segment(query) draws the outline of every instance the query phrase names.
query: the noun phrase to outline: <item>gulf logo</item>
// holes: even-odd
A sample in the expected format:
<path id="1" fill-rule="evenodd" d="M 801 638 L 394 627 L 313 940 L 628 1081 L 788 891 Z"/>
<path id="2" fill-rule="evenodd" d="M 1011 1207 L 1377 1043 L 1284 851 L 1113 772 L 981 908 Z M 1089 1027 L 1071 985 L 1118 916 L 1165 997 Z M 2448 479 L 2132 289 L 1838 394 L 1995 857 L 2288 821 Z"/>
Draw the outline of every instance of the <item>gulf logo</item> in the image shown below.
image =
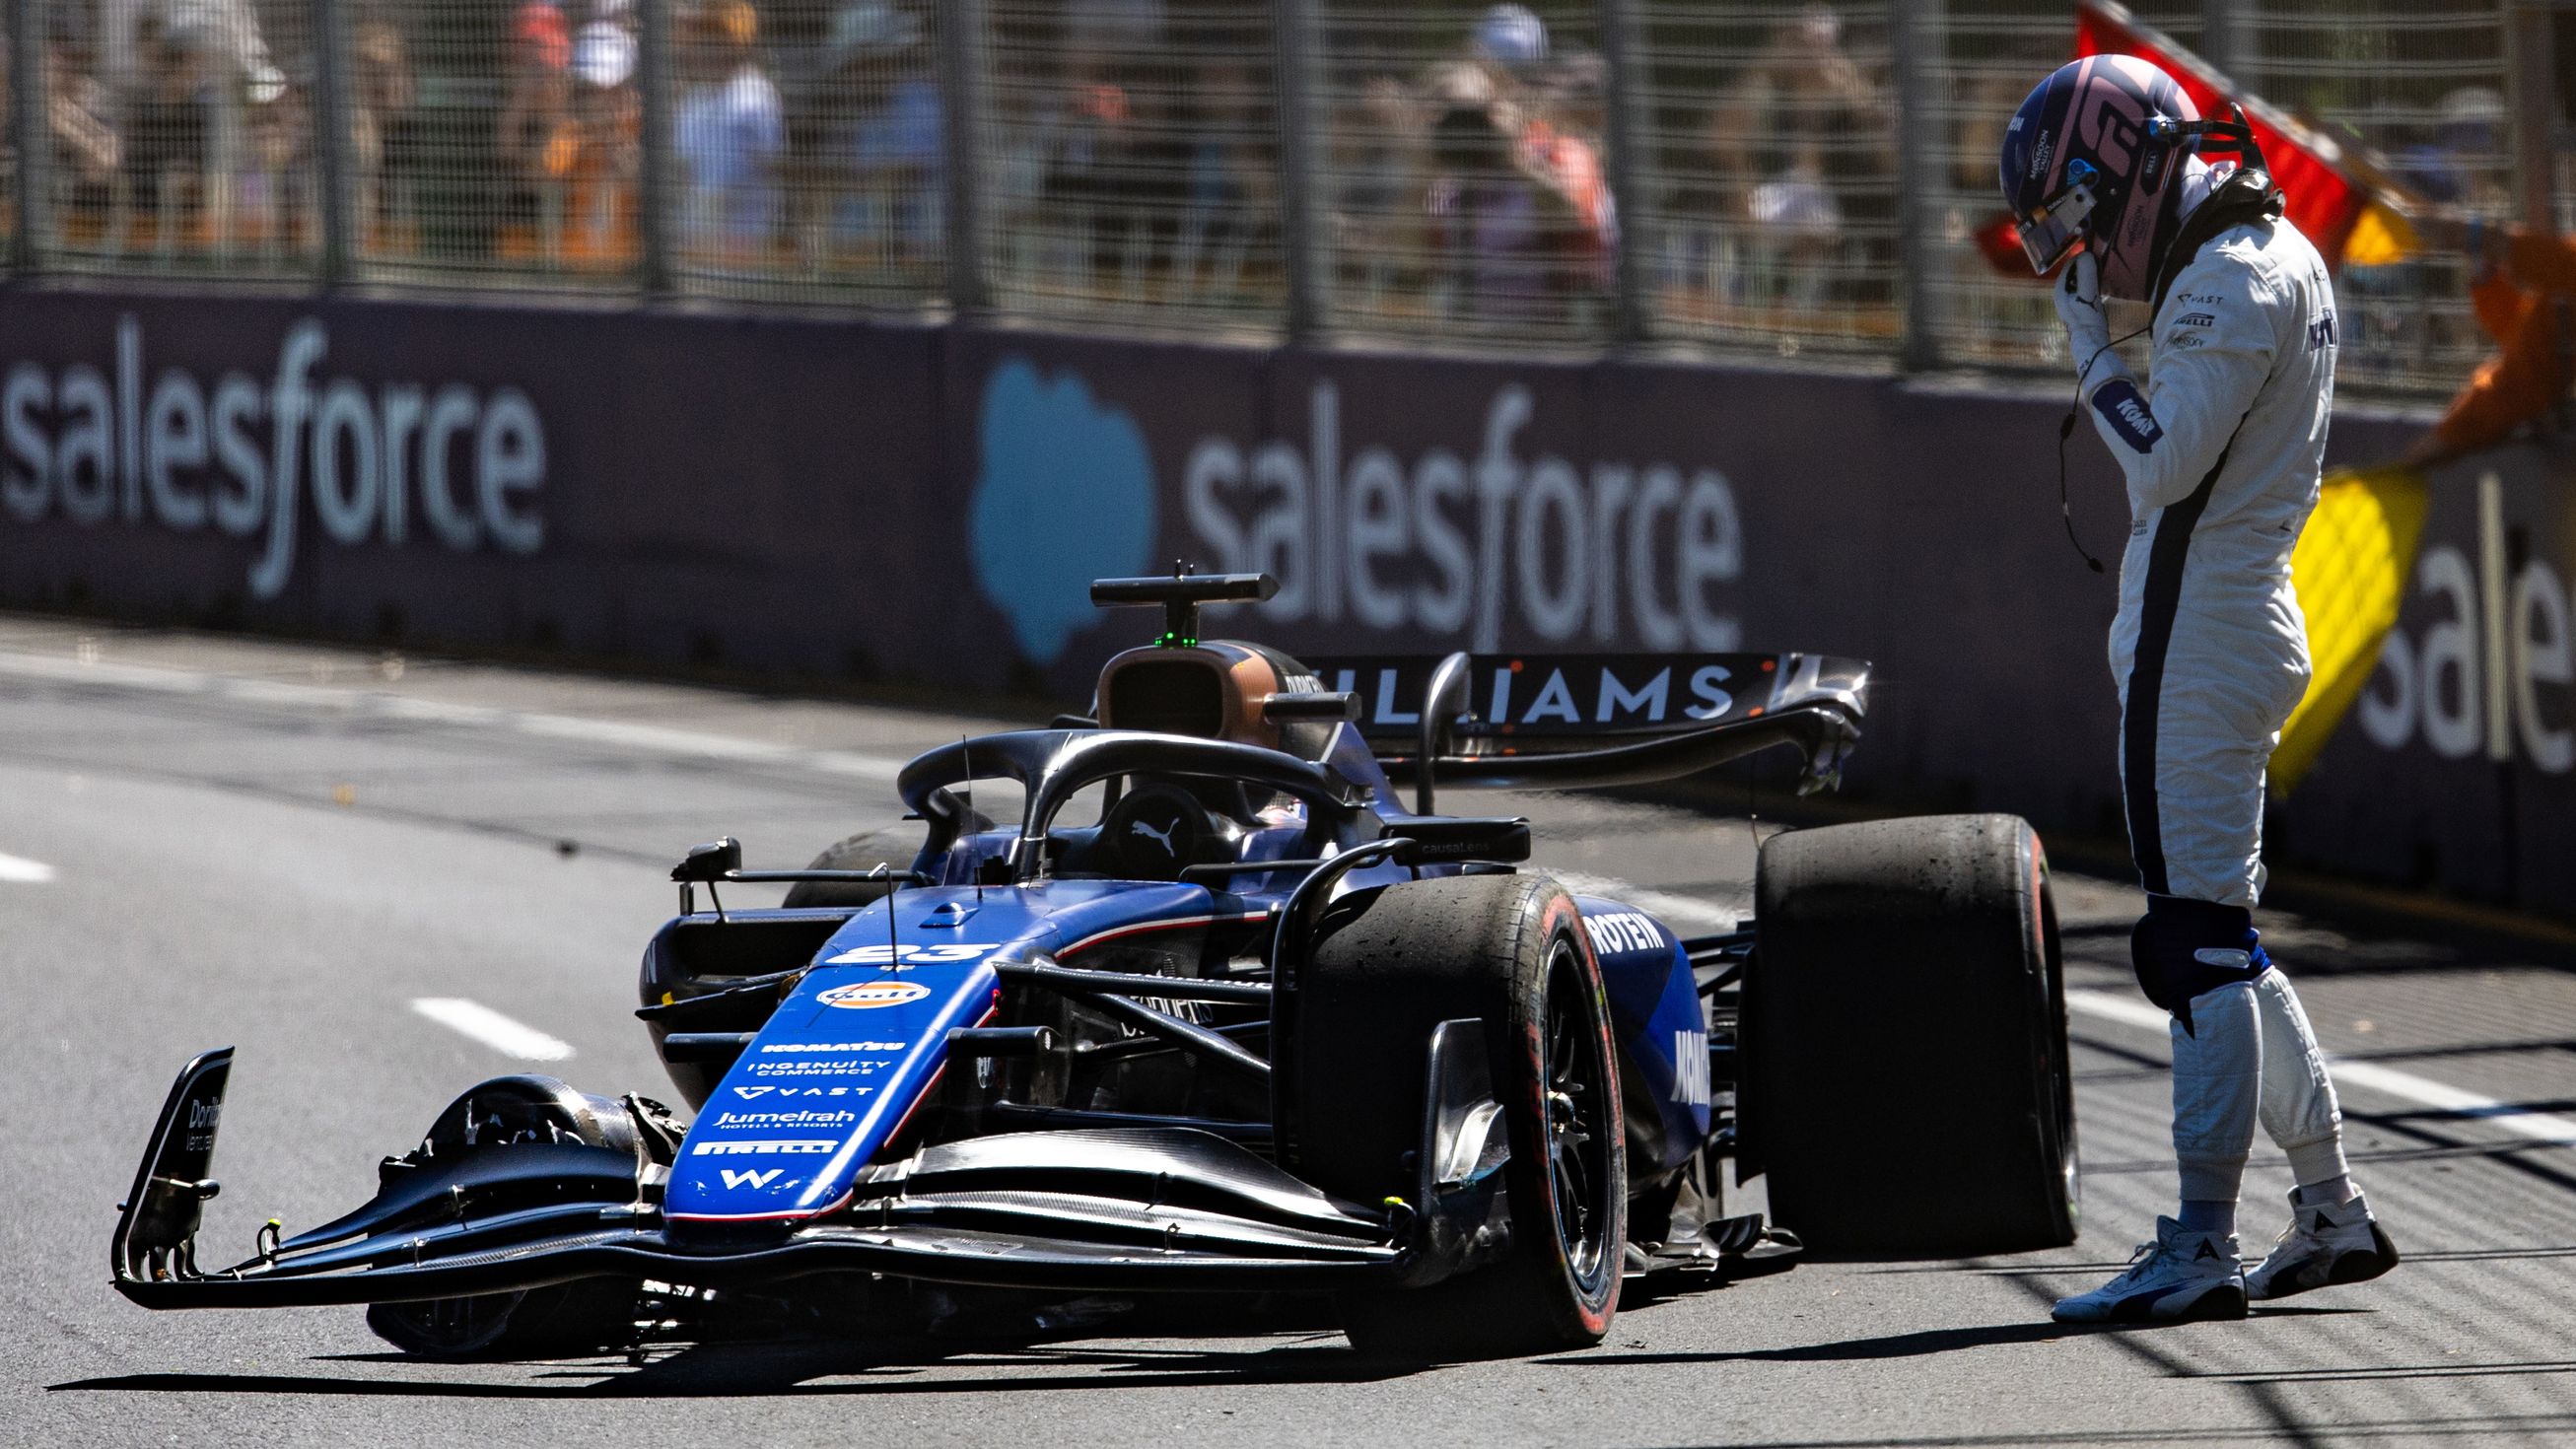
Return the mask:
<path id="1" fill-rule="evenodd" d="M 916 983 L 900 981 L 870 981 L 831 988 L 819 994 L 818 1000 L 826 1006 L 855 1009 L 871 1009 L 898 1006 L 919 1000 L 931 994 L 928 987 Z"/>

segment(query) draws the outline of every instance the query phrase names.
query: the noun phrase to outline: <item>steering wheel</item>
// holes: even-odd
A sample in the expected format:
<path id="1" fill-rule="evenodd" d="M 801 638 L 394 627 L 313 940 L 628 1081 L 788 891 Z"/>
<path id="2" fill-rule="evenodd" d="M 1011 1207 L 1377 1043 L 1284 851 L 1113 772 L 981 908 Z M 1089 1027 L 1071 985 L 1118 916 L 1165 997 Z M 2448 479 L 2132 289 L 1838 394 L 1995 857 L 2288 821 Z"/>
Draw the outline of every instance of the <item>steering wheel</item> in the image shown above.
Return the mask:
<path id="1" fill-rule="evenodd" d="M 1124 793 L 1103 819 L 1096 844 L 1111 875 L 1122 879 L 1176 881 L 1185 866 L 1215 861 L 1214 848 L 1223 844 L 1205 807 L 1189 792 L 1173 784 L 1143 784 Z"/>

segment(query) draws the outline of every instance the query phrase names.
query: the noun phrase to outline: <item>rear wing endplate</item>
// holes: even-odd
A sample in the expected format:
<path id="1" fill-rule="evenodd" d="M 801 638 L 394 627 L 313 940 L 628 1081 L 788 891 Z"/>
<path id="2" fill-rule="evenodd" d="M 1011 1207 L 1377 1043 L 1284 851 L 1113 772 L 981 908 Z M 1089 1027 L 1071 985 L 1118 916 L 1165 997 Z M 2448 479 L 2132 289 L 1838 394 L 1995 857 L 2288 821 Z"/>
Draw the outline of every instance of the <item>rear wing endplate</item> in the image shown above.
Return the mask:
<path id="1" fill-rule="evenodd" d="M 1358 726 L 1392 781 L 1423 783 L 1425 759 L 1439 782 L 1467 786 L 1575 787 L 1633 785 L 1680 778 L 1780 745 L 1798 748 L 1804 759 L 1801 794 L 1835 784 L 1865 712 L 1870 669 L 1867 662 L 1814 654 L 1458 654 L 1448 656 L 1323 658 L 1306 661 L 1327 689 L 1355 694 L 1360 704 Z"/>

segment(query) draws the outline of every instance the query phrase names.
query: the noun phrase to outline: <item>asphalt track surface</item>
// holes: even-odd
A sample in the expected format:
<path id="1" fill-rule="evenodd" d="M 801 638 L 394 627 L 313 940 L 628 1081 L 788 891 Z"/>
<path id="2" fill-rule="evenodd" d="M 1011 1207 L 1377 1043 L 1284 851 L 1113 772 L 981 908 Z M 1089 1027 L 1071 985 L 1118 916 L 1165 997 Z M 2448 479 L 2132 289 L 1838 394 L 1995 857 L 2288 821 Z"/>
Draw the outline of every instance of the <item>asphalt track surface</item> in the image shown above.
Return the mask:
<path id="1" fill-rule="evenodd" d="M 2576 949 L 2537 938 L 2266 913 L 2261 924 L 2341 1057 L 2355 1168 L 2408 1260 L 2381 1283 L 2314 1294 L 2235 1323 L 2079 1333 L 2049 1323 L 2045 1303 L 2113 1272 L 2171 1192 L 2164 1040 L 2124 969 L 2129 888 L 2060 872 L 2072 967 L 2087 1227 L 2073 1249 L 1999 1260 L 1808 1264 L 1781 1276 L 1627 1306 L 1597 1351 L 1394 1374 L 1370 1367 L 1313 1315 L 1102 1321 L 1048 1339 L 658 1343 L 639 1356 L 477 1366 L 415 1364 L 386 1353 L 352 1309 L 150 1315 L 111 1292 L 105 1254 L 112 1213 L 173 1070 L 199 1048 L 237 1043 L 206 1255 L 229 1262 L 268 1215 L 306 1226 L 367 1196 L 378 1156 L 405 1148 L 449 1097 L 487 1075 L 543 1069 L 604 1092 L 666 1085 L 630 1008 L 639 946 L 674 904 L 663 873 L 682 845 L 730 831 L 760 864 L 796 864 L 846 832 L 895 824 L 894 763 L 990 721 L 359 653 L 0 619 L 0 1297 L 5 1444 L 1297 1443 L 1924 1444 L 2543 1442 L 2576 1433 Z M 1574 796 L 1480 801 L 1535 816 L 1543 862 L 1621 883 L 1686 930 L 1729 919 L 1748 897 L 1752 832 L 1745 821 Z M 2281 1222 L 2288 1176 L 2265 1143 L 2249 1176 L 2245 1238 L 2258 1253 Z M 1907 1184 L 1889 1182 L 1887 1212 L 1907 1211 Z"/>

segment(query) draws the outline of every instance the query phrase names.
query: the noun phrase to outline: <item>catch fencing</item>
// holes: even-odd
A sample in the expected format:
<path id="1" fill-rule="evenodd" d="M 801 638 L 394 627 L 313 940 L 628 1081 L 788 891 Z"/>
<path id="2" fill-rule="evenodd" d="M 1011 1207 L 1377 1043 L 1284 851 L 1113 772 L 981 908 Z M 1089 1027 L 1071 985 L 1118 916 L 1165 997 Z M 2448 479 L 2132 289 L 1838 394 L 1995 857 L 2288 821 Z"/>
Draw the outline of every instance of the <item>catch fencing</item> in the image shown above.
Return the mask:
<path id="1" fill-rule="evenodd" d="M 1579 350 L 1663 346 L 1928 368 L 2053 369 L 2064 350 L 2042 288 L 1995 271 L 1973 238 L 1999 211 L 1992 170 L 2003 123 L 2027 86 L 2072 52 L 2072 9 L 2057 0 L 1040 0 L 8 0 L 0 239 L 16 273 L 693 298 L 1031 319 L 1086 328 Z M 2523 24 L 2523 0 L 2145 0 L 2135 15 L 2336 137 L 2374 147 L 2426 199 L 2497 217 L 2576 212 L 2547 47 L 2567 24 Z M 2459 257 L 2433 252 L 2344 275 L 2348 384 L 2402 396 L 2448 391 L 2485 351 Z"/>

